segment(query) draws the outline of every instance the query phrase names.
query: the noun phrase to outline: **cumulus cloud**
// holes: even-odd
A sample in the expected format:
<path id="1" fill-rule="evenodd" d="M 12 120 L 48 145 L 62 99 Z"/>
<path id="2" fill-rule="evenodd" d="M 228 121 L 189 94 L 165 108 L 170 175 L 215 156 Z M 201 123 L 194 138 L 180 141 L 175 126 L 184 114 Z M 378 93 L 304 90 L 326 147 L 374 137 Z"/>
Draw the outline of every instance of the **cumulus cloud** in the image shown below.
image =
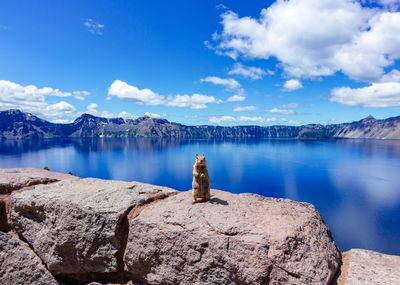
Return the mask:
<path id="1" fill-rule="evenodd" d="M 331 101 L 351 106 L 374 107 L 383 107 L 400 106 L 400 82 L 380 82 L 378 83 L 373 83 L 369 86 L 358 88 L 342 87 L 336 88 L 331 91 L 331 95 L 330 99 Z"/>
<path id="2" fill-rule="evenodd" d="M 207 104 L 212 103 L 217 103 L 221 101 L 212 96 L 205 95 L 201 94 L 194 94 L 192 95 L 177 95 L 170 97 L 167 98 L 167 105 L 169 106 L 180 107 L 188 107 L 192 109 L 205 109 L 207 108 Z"/>
<path id="3" fill-rule="evenodd" d="M 99 104 L 93 103 L 90 104 L 86 107 L 86 111 L 91 114 L 99 112 L 97 111 L 98 105 Z"/>
<path id="4" fill-rule="evenodd" d="M 86 113 L 96 116 L 101 117 L 110 118 L 114 118 L 121 117 L 125 119 L 127 119 L 136 118 L 131 113 L 124 111 L 121 112 L 117 114 L 107 111 L 99 111 L 98 108 L 99 107 L 98 104 L 94 103 L 90 103 L 92 104 L 87 105 L 86 109 Z"/>
<path id="5" fill-rule="evenodd" d="M 286 74 L 295 78 L 328 76 L 340 71 L 347 75 L 352 79 L 369 82 L 376 80 L 382 76 L 385 68 L 393 64 L 400 56 L 400 13 L 378 8 L 374 9 L 362 6 L 361 2 L 350 0 L 327 0 L 323 1 L 305 0 L 290 0 L 288 1 L 276 1 L 269 7 L 262 10 L 258 18 L 248 17 L 241 17 L 236 13 L 229 11 L 222 13 L 222 31 L 212 38 L 217 41 L 214 47 L 218 54 L 223 54 L 236 59 L 240 56 L 247 58 L 266 59 L 273 57 L 278 59 Z"/>
<path id="6" fill-rule="evenodd" d="M 108 90 L 108 99 L 110 99 L 113 95 L 119 99 L 129 101 L 133 101 L 139 103 L 151 105 L 159 105 L 164 103 L 165 97 L 158 94 L 147 88 L 140 89 L 125 82 L 120 80 L 115 80 L 110 86 Z"/>
<path id="7" fill-rule="evenodd" d="M 91 94 L 87 91 L 76 91 L 68 92 L 62 91 L 57 88 L 45 87 L 40 88 L 33 85 L 28 85 L 24 86 L 17 83 L 6 80 L 0 80 L 0 89 L 2 97 L 8 97 L 12 100 L 22 100 L 27 99 L 27 100 L 31 99 L 37 101 L 44 101 L 46 96 L 63 97 L 74 97 L 78 99 L 82 99 Z"/>
<path id="8" fill-rule="evenodd" d="M 299 107 L 299 104 L 295 103 L 294 103 L 283 104 L 282 108 L 273 108 L 269 110 L 268 111 L 268 112 L 273 113 L 287 115 L 297 114 L 298 113 L 294 110 Z"/>
<path id="9" fill-rule="evenodd" d="M 162 115 L 156 113 L 146 112 L 145 111 L 144 116 L 145 116 L 157 119 L 159 119 L 163 117 Z"/>
<path id="10" fill-rule="evenodd" d="M 40 111 L 42 112 L 38 114 L 41 115 L 47 119 L 53 122 L 60 122 L 61 118 L 68 116 L 71 117 L 76 116 L 77 112 L 75 107 L 69 103 L 64 101 L 60 101 L 60 102 L 52 104 L 48 104 L 45 108 L 45 109 Z M 64 119 L 66 121 L 70 121 L 68 120 Z"/>
<path id="11" fill-rule="evenodd" d="M 241 87 L 240 83 L 235 80 L 236 79 L 230 78 L 222 78 L 214 76 L 208 76 L 210 77 L 206 77 L 199 80 L 202 82 L 205 82 L 210 83 L 216 85 L 220 85 L 225 87 L 230 90 L 236 90 Z"/>
<path id="12" fill-rule="evenodd" d="M 237 93 L 227 98 L 227 102 L 238 102 L 243 101 L 246 99 L 244 94 L 244 90 L 241 86 L 239 82 L 232 78 L 222 78 L 214 76 L 211 76 L 200 79 L 201 83 L 202 82 L 210 83 L 216 85 L 224 86 L 227 91 Z"/>
<path id="13" fill-rule="evenodd" d="M 298 90 L 303 88 L 303 86 L 301 82 L 299 80 L 295 79 L 291 79 L 286 81 L 285 82 L 283 86 L 283 90 L 286 91 L 293 91 Z"/>
<path id="14" fill-rule="evenodd" d="M 246 66 L 242 64 L 238 63 L 235 63 L 234 65 L 228 72 L 229 75 L 235 75 L 240 76 L 254 80 L 258 80 L 267 75 L 273 75 L 273 72 L 269 70 L 265 70 L 258 67 L 250 66 Z"/>
<path id="15" fill-rule="evenodd" d="M 250 105 L 248 106 L 238 106 L 234 107 L 233 111 L 236 112 L 252 111 L 256 110 L 256 106 Z"/>
<path id="16" fill-rule="evenodd" d="M 272 113 L 276 113 L 280 114 L 289 115 L 293 114 L 296 112 L 292 109 L 286 109 L 282 108 L 282 109 L 277 108 L 273 108 L 268 111 L 268 112 Z"/>
<path id="17" fill-rule="evenodd" d="M 121 117 L 125 119 L 133 119 L 137 117 L 135 116 L 130 113 L 126 111 L 121 111 L 118 115 L 118 117 Z"/>
<path id="18" fill-rule="evenodd" d="M 97 22 L 92 19 L 88 18 L 83 21 L 83 24 L 86 30 L 93 34 L 100 35 L 104 34 L 103 33 L 103 30 L 105 26 L 102 24 Z"/>
<path id="19" fill-rule="evenodd" d="M 125 82 L 120 80 L 115 80 L 109 87 L 107 99 L 111 99 L 113 97 L 123 100 L 128 101 L 132 101 L 140 104 L 153 105 L 161 105 L 184 108 L 199 109 L 203 109 L 207 108 L 207 104 L 213 103 L 217 103 L 222 102 L 215 97 L 202 94 L 194 94 L 190 95 L 184 94 L 183 95 L 179 94 L 171 96 L 164 96 L 157 93 L 147 88 L 140 89 Z"/>
<path id="20" fill-rule="evenodd" d="M 75 107 L 69 103 L 68 103 L 64 101 L 60 101 L 60 102 L 53 104 L 48 105 L 46 108 L 47 110 L 56 112 L 73 113 L 76 111 Z"/>
<path id="21" fill-rule="evenodd" d="M 10 109 L 12 108 L 26 111 L 53 121 L 61 119 L 60 117 L 67 116 L 72 116 L 76 115 L 76 111 L 75 107 L 66 101 L 62 101 L 55 103 L 49 103 L 46 99 L 57 97 L 74 97 L 80 99 L 89 95 L 90 93 L 86 91 L 76 91 L 68 92 L 62 91 L 56 88 L 46 87 L 40 88 L 34 85 L 23 85 L 13 82 L 5 80 L 0 80 L 0 109 Z"/>
<path id="22" fill-rule="evenodd" d="M 228 97 L 226 101 L 229 102 L 240 102 L 245 100 L 246 99 L 244 95 L 241 93 L 233 95 L 229 97 Z"/>
<path id="23" fill-rule="evenodd" d="M 213 116 L 209 117 L 209 121 L 210 123 L 220 125 L 220 124 L 233 125 L 231 124 L 256 123 L 262 124 L 271 123 L 282 122 L 287 121 L 286 119 L 268 118 L 263 117 L 259 116 L 229 116 L 225 115 L 223 116 Z"/>

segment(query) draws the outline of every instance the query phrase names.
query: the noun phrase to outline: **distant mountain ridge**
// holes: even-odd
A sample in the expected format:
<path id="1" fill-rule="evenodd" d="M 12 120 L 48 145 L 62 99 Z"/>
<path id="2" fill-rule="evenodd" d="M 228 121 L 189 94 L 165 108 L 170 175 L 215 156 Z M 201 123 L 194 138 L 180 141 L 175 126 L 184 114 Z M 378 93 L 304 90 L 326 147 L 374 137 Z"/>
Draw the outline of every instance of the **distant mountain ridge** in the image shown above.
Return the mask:
<path id="1" fill-rule="evenodd" d="M 191 138 L 280 138 L 305 139 L 348 138 L 400 139 L 400 116 L 379 120 L 369 116 L 359 121 L 348 123 L 323 125 L 319 124 L 311 124 L 299 126 L 286 126 L 282 125 L 270 126 L 233 126 L 229 127 L 205 125 L 195 126 L 188 126 L 162 119 L 147 117 L 141 117 L 136 119 L 108 118 L 97 117 L 89 114 L 83 114 L 71 123 L 63 124 L 49 122 L 29 113 L 14 109 L 0 112 L 0 139 L 9 139 L 41 138 L 92 137 L 107 137 L 111 138 L 124 137 L 168 137 Z"/>

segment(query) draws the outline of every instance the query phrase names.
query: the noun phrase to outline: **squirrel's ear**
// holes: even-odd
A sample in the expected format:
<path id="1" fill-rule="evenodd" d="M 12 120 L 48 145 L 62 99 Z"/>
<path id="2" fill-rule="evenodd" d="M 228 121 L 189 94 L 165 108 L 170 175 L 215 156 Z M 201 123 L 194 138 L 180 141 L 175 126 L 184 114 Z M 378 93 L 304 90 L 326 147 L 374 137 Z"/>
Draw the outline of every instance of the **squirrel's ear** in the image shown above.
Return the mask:
<path id="1" fill-rule="evenodd" d="M 198 156 L 198 154 L 196 154 L 196 159 Z"/>

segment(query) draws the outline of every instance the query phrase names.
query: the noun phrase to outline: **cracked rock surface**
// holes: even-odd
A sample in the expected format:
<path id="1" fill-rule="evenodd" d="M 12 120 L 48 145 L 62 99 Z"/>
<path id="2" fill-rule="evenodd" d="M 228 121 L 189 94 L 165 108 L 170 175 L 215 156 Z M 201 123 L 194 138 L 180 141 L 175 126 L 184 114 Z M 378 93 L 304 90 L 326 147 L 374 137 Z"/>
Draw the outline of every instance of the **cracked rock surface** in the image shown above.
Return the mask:
<path id="1" fill-rule="evenodd" d="M 213 197 L 209 203 L 191 204 L 191 192 L 183 192 L 154 204 L 150 204 L 139 211 L 132 211 L 128 217 L 129 223 L 129 235 L 124 258 L 125 270 L 131 273 L 144 283 L 155 284 L 329 284 L 333 278 L 339 265 L 341 256 L 333 241 L 330 233 L 317 211 L 311 204 L 299 203 L 284 199 L 272 199 L 250 194 L 232 194 L 222 191 L 212 190 Z"/>
<path id="2" fill-rule="evenodd" d="M 86 274 L 119 272 L 123 270 L 122 256 L 125 246 L 128 227 L 126 217 L 132 207 L 176 193 L 173 189 L 135 182 L 110 181 L 90 178 L 84 179 L 67 180 L 47 185 L 38 185 L 28 191 L 14 192 L 11 196 L 11 225 L 14 230 L 29 243 L 38 256 L 42 259 L 51 273 L 56 276 L 62 276 L 71 275 L 82 276 Z"/>
<path id="3" fill-rule="evenodd" d="M 39 285 L 55 285 L 59 284 L 45 267 L 41 261 L 29 247 L 26 243 L 22 242 L 16 235 L 0 232 L 0 285 L 34 284 Z"/>

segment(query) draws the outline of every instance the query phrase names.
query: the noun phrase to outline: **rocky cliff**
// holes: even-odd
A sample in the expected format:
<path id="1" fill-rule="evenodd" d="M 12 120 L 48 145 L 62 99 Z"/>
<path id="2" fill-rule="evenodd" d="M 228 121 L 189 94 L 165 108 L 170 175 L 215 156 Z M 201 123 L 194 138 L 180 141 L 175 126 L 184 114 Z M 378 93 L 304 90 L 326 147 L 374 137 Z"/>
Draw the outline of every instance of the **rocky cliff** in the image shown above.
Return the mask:
<path id="1" fill-rule="evenodd" d="M 399 257 L 389 257 L 375 253 L 355 250 L 345 253 L 342 267 L 342 257 L 320 215 L 312 205 L 283 199 L 273 199 L 251 194 L 234 194 L 212 189 L 212 200 L 207 203 L 191 204 L 191 192 L 179 192 L 169 188 L 135 182 L 109 181 L 90 178 L 84 179 L 37 169 L 1 169 L 0 177 L 3 193 L 0 198 L 0 284 L 198 284 L 390 284 L 399 280 L 396 268 L 400 261 Z M 368 283 L 356 283 L 360 280 Z"/>
<path id="2" fill-rule="evenodd" d="M 110 119 L 84 114 L 71 123 L 67 124 L 56 124 L 48 122 L 28 113 L 24 113 L 18 110 L 0 111 L 0 138 L 7 139 L 38 138 L 94 137 L 159 137 L 182 138 L 220 139 L 229 138 L 281 138 L 304 139 L 345 138 L 366 138 L 389 139 L 400 139 L 400 116 L 381 120 L 377 120 L 371 116 L 359 121 L 348 123 L 329 125 L 314 124 L 299 126 L 236 126 L 228 127 L 203 125 L 199 126 L 188 126 L 171 122 L 167 120 L 147 117 L 142 117 L 134 120 L 130 119 L 116 118 Z"/>

